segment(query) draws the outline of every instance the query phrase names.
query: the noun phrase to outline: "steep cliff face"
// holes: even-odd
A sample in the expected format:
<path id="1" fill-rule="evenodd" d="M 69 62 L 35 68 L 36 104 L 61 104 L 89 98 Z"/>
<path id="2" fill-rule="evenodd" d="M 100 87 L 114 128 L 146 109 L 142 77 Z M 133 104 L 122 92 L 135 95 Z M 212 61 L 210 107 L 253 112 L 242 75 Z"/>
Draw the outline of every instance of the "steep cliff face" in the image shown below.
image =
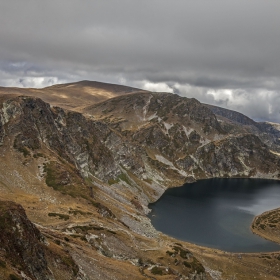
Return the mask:
<path id="1" fill-rule="evenodd" d="M 66 112 L 59 108 L 51 108 L 50 105 L 44 102 L 40 99 L 24 97 L 16 97 L 13 101 L 9 101 L 3 104 L 2 115 L 6 117 L 10 121 L 7 127 L 8 134 L 14 137 L 13 147 L 20 151 L 26 151 L 27 154 L 40 149 L 44 146 L 46 146 L 58 155 L 77 166 L 81 173 L 86 176 L 89 169 L 94 172 L 103 174 L 109 176 L 106 172 L 113 172 L 116 168 L 110 152 L 106 148 L 103 143 L 110 131 L 106 126 L 101 123 L 93 122 L 86 120 L 81 114 L 72 112 Z M 105 162 L 111 165 L 107 169 Z"/>
<path id="2" fill-rule="evenodd" d="M 105 123 L 85 118 L 82 114 L 69 111 L 65 111 L 57 107 L 53 107 L 39 99 L 27 97 L 15 97 L 17 98 L 7 100 L 2 104 L 1 117 L 2 138 L 6 140 L 6 145 L 21 153 L 27 157 L 32 157 L 41 150 L 45 150 L 49 153 L 66 161 L 72 165 L 72 170 L 76 170 L 75 180 L 81 181 L 81 189 L 86 188 L 90 188 L 91 184 L 87 185 L 82 180 L 87 178 L 89 183 L 97 178 L 106 182 L 112 181 L 113 182 L 128 176 L 127 171 L 138 177 L 145 173 L 145 164 L 142 158 L 141 150 L 137 150 L 127 139 L 112 129 Z M 53 165 L 50 161 L 46 161 L 46 171 L 51 171 Z M 148 193 L 150 188 L 154 189 L 152 184 L 145 183 Z M 65 185 L 71 185 L 71 180 L 65 181 Z M 149 199 L 144 195 L 147 204 Z M 4 138 L 5 135 L 9 135 L 8 137 Z"/>
<path id="3" fill-rule="evenodd" d="M 266 145 L 256 136 L 251 134 L 245 134 L 234 137 L 231 136 L 219 141 L 212 142 L 198 149 L 195 155 L 199 166 L 203 170 L 204 170 L 208 177 L 258 177 L 262 178 L 266 174 L 275 179 L 279 179 L 279 171 L 280 161 L 279 157 L 275 157 L 273 153 L 269 152 Z"/>
<path id="4" fill-rule="evenodd" d="M 55 279 L 55 271 L 53 273 L 48 266 L 48 258 L 50 254 L 53 254 L 53 258 L 56 258 L 56 261 L 64 265 L 68 272 L 66 274 L 67 279 L 73 279 L 79 268 L 73 263 L 72 267 L 62 259 L 67 256 L 70 260 L 70 256 L 64 253 L 65 256 L 60 256 L 54 253 L 50 247 L 47 241 L 36 227 L 28 219 L 22 206 L 10 201 L 0 201 L 0 241 L 1 247 L 0 258 L 2 258 L 2 270 L 0 267 L 0 273 L 1 279 L 26 279 L 49 280 Z M 57 265 L 57 269 L 61 269 L 60 265 Z M 6 270 L 2 271 L 4 267 Z M 8 271 L 11 273 L 4 273 Z"/>
<path id="5" fill-rule="evenodd" d="M 101 103 L 84 108 L 83 112 L 88 114 L 108 121 L 112 118 L 121 125 L 119 129 L 126 130 L 130 130 L 134 128 L 140 127 L 148 123 L 158 122 L 165 125 L 166 135 L 168 131 L 175 123 L 184 124 L 189 127 L 198 125 L 203 134 L 207 135 L 215 133 L 222 133 L 221 127 L 217 121 L 215 116 L 210 110 L 195 99 L 183 98 L 177 95 L 166 93 L 138 93 L 110 99 Z"/>
<path id="6" fill-rule="evenodd" d="M 216 116 L 224 130 L 231 134 L 236 133 L 251 133 L 256 135 L 273 150 L 279 152 L 280 150 L 280 128 L 279 124 L 264 122 L 256 122 L 244 115 L 238 112 L 215 106 L 205 104 L 205 106 L 209 108 Z"/>
<path id="7" fill-rule="evenodd" d="M 37 279 L 54 279 L 48 269 L 43 246 L 43 237 L 38 230 L 27 218 L 24 209 L 20 206 L 12 202 L 8 202 L 0 201 L 0 239 L 2 252 L 4 252 L 4 256 L 22 270 L 26 272 L 28 276 L 32 276 Z"/>
<path id="8" fill-rule="evenodd" d="M 279 174 L 279 157 L 268 150 L 274 148 L 275 144 L 270 135 L 264 136 L 259 128 L 259 124 L 239 113 L 213 107 L 204 106 L 196 100 L 184 98 L 171 94 L 147 93 L 142 95 L 137 94 L 111 99 L 84 109 L 85 113 L 91 116 L 95 119 L 103 122 L 116 131 L 120 133 L 134 145 L 140 148 L 142 153 L 147 155 L 146 159 L 153 170 L 160 170 L 160 173 L 167 182 L 171 178 L 175 183 L 211 177 L 257 177 L 261 176 L 277 179 Z M 214 113 L 229 118 L 232 123 L 226 125 L 217 119 Z M 234 129 L 227 129 L 230 124 Z M 268 137 L 272 141 L 265 141 Z"/>
<path id="9" fill-rule="evenodd" d="M 243 114 L 240 113 L 232 110 L 230 110 L 216 106 L 205 104 L 206 108 L 207 107 L 216 115 L 227 118 L 227 119 L 239 124 L 244 125 L 252 126 L 256 126 L 259 124 Z"/>
<path id="10" fill-rule="evenodd" d="M 270 144 L 267 145 L 269 145 L 276 149 L 279 153 L 280 149 L 280 125 L 276 123 L 266 122 L 262 122 L 258 123 L 258 125 L 259 129 L 263 132 L 263 135 L 265 135 L 270 138 L 266 141 Z M 270 140 L 272 137 L 272 141 Z"/>
<path id="11" fill-rule="evenodd" d="M 143 93 L 117 97 L 85 109 L 85 115 L 51 106 L 40 99 L 28 97 L 17 97 L 13 99 L 9 99 L 2 103 L 1 116 L 1 139 L 8 135 L 13 148 L 28 156 L 46 148 L 73 165 L 78 171 L 77 175 L 81 181 L 86 178 L 93 181 L 97 178 L 106 182 L 114 182 L 125 181 L 130 185 L 137 185 L 135 178 L 142 180 L 141 194 L 146 203 L 153 199 L 152 192 L 157 197 L 161 194 L 160 188 L 179 185 L 190 180 L 213 177 L 228 176 L 242 177 L 247 176 L 256 177 L 279 178 L 279 162 L 277 154 L 273 154 L 262 141 L 251 133 L 233 135 L 223 130 L 213 113 L 208 108 L 201 104 L 197 100 L 184 98 L 171 94 Z M 88 188 L 85 184 L 81 182 L 81 187 Z M 70 179 L 64 183 L 71 185 Z"/>

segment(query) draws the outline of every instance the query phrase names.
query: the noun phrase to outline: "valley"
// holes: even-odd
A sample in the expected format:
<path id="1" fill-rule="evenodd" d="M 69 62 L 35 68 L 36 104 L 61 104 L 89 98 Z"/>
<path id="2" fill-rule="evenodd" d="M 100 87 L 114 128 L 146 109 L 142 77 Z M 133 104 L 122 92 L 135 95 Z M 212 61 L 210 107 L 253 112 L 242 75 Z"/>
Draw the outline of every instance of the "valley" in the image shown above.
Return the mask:
<path id="1" fill-rule="evenodd" d="M 263 178 L 276 180 L 280 179 L 279 128 L 276 124 L 255 122 L 236 112 L 204 105 L 195 99 L 189 99 L 174 94 L 149 92 L 122 86 L 85 81 L 77 83 L 53 86 L 43 89 L 0 88 L 0 214 L 2 243 L 16 244 L 10 251 L 6 249 L 0 251 L 0 275 L 1 279 L 132 279 L 265 279 L 279 279 L 280 253 L 255 253 L 245 254 L 231 253 L 199 246 L 174 239 L 154 229 L 148 216 L 148 204 L 159 199 L 166 189 L 203 179 L 216 178 Z M 42 265 L 32 266 L 33 261 L 21 253 L 16 262 L 12 261 L 18 250 L 25 253 L 25 242 L 31 231 L 36 231 L 36 242 L 32 250 L 40 255 Z M 17 234 L 24 240 L 18 244 L 10 237 Z M 259 223 L 255 230 L 267 238 L 264 232 Z M 34 229 L 30 221 L 39 229 Z"/>

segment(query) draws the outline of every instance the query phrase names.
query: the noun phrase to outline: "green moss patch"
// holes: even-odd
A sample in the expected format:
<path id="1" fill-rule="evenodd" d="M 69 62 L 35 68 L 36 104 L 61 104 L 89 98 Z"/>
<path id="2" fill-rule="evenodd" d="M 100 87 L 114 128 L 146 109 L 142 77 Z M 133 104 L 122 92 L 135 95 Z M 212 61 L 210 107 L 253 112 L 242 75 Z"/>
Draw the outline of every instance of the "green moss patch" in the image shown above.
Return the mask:
<path id="1" fill-rule="evenodd" d="M 60 163 L 53 161 L 44 165 L 44 171 L 46 175 L 46 184 L 50 187 L 57 191 L 59 191 L 63 194 L 67 194 L 75 198 L 78 197 L 82 197 L 86 199 L 90 199 L 90 190 L 85 181 L 78 175 L 78 171 L 69 165 L 65 164 L 63 165 Z"/>
<path id="2" fill-rule="evenodd" d="M 66 221 L 67 220 L 69 220 L 70 216 L 65 214 L 55 213 L 48 213 L 48 216 L 51 217 L 59 217 L 57 218 L 62 219 Z"/>
<path id="3" fill-rule="evenodd" d="M 0 267 L 2 268 L 6 268 L 6 262 L 1 260 L 0 261 Z"/>
<path id="4" fill-rule="evenodd" d="M 90 212 L 85 212 L 80 210 L 72 209 L 68 211 L 70 213 L 68 214 L 79 215 L 77 214 L 84 216 L 88 215 L 92 215 L 92 213 Z"/>
<path id="5" fill-rule="evenodd" d="M 118 183 L 121 181 L 123 181 L 127 183 L 129 185 L 131 184 L 128 177 L 125 173 L 121 173 L 121 174 L 116 177 L 118 178 L 111 178 L 108 180 L 108 184 L 110 185 Z"/>
<path id="6" fill-rule="evenodd" d="M 10 274 L 9 277 L 10 280 L 20 280 L 22 279 L 17 276 L 13 274 Z"/>
<path id="7" fill-rule="evenodd" d="M 151 273 L 155 275 L 163 275 L 164 269 L 165 268 L 161 268 L 159 267 L 155 266 L 151 269 Z"/>

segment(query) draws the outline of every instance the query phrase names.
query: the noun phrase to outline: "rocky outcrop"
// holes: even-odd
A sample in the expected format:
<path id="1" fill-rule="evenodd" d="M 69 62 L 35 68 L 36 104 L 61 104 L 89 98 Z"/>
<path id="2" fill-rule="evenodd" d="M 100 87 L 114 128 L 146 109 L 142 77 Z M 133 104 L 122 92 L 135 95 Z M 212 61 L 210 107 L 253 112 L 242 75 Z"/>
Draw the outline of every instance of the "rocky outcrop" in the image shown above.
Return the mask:
<path id="1" fill-rule="evenodd" d="M 215 115 L 218 115 L 226 118 L 232 121 L 242 125 L 257 126 L 259 124 L 248 117 L 243 114 L 240 113 L 232 110 L 230 110 L 216 106 L 205 104 L 205 106 L 209 108 Z"/>
<path id="2" fill-rule="evenodd" d="M 1 279 L 49 280 L 60 279 L 66 280 L 77 279 L 79 268 L 68 253 L 57 248 L 46 239 L 37 228 L 27 217 L 25 211 L 22 206 L 11 201 L 0 201 L 0 242 L 1 246 L 0 253 L 0 275 Z M 8 278 L 4 277 L 9 274 Z M 62 275 L 58 277 L 57 275 Z"/>
<path id="3" fill-rule="evenodd" d="M 24 272 L 25 274 L 33 279 L 44 280 L 49 280 L 54 279 L 52 273 L 48 268 L 44 248 L 44 238 L 39 231 L 28 219 L 23 208 L 19 205 L 12 202 L 4 201 L 0 201 L 0 232 L 1 254 L 3 254 L 4 258 L 19 270 Z"/>
<path id="4" fill-rule="evenodd" d="M 273 150 L 280 152 L 280 128 L 279 124 L 266 122 L 256 122 L 244 115 L 238 112 L 219 107 L 205 104 L 205 106 L 209 108 L 217 117 L 221 125 L 224 130 L 231 134 L 238 133 L 251 133 L 256 135 Z"/>
<path id="5" fill-rule="evenodd" d="M 53 151 L 66 160 L 74 164 L 85 178 L 90 169 L 94 173 L 100 173 L 109 176 L 109 173 L 115 171 L 116 167 L 113 162 L 111 154 L 102 142 L 110 131 L 106 126 L 101 123 L 97 123 L 86 120 L 81 114 L 72 112 L 66 112 L 59 108 L 51 108 L 50 105 L 44 102 L 40 99 L 25 97 L 18 97 L 13 100 L 13 110 L 7 115 L 14 118 L 8 124 L 9 133 L 14 136 L 14 141 L 13 145 L 15 149 L 22 151 L 26 150 L 30 152 L 40 149 L 44 146 L 46 146 Z M 105 162 L 112 162 L 111 166 L 105 166 Z M 3 108 L 7 107 L 7 103 L 3 103 Z"/>
<path id="6" fill-rule="evenodd" d="M 106 182 L 117 182 L 123 180 L 130 185 L 136 187 L 135 177 L 143 180 L 141 195 L 146 204 L 159 196 L 161 192 L 154 192 L 156 186 L 166 187 L 179 185 L 189 181 L 204 178 L 225 176 L 230 177 L 258 176 L 259 173 L 268 178 L 278 178 L 279 172 L 279 163 L 278 156 L 269 152 L 269 148 L 256 136 L 246 133 L 235 135 L 230 134 L 223 129 L 211 110 L 194 99 L 183 98 L 174 94 L 156 93 L 139 93 L 118 97 L 90 107 L 85 110 L 86 116 L 78 113 L 51 106 L 40 99 L 28 97 L 18 97 L 5 101 L 2 106 L 1 120 L 5 120 L 5 130 L 13 139 L 13 147 L 27 156 L 35 153 L 45 147 L 75 167 L 81 180 L 85 178 L 92 179 L 97 178 Z M 72 183 L 66 180 L 64 185 Z M 265 164 L 270 168 L 265 168 Z"/>
<path id="7" fill-rule="evenodd" d="M 140 149 L 142 154 L 147 154 L 148 164 L 155 170 L 159 170 L 162 177 L 168 179 L 172 178 L 173 182 L 185 182 L 204 178 L 221 177 L 264 177 L 278 179 L 280 167 L 278 156 L 269 151 L 276 146 L 270 135 L 265 135 L 259 127 L 260 125 L 249 118 L 239 113 L 213 106 L 203 105 L 194 99 L 183 98 L 172 94 L 154 93 L 147 93 L 142 95 L 136 94 L 115 98 L 86 108 L 85 112 L 106 123 L 112 128 L 120 132 L 123 136 Z M 229 124 L 225 125 L 214 114 L 228 118 Z M 230 124 L 234 129 L 226 129 Z"/>
<path id="8" fill-rule="evenodd" d="M 4 120 L 2 119 L 2 115 L 0 115 L 0 147 L 3 143 L 4 138 L 5 134 L 4 125 Z"/>
<path id="9" fill-rule="evenodd" d="M 207 177 L 262 177 L 266 176 L 273 179 L 279 179 L 280 159 L 270 152 L 266 145 L 256 136 L 251 134 L 246 134 L 244 135 L 239 135 L 235 137 L 231 136 L 223 140 L 212 142 L 198 149 L 194 157 L 197 160 L 199 168 L 204 171 Z"/>
<path id="10" fill-rule="evenodd" d="M 143 125 L 144 123 L 157 121 L 162 123 L 165 127 L 166 132 L 168 135 L 168 131 L 175 123 L 184 124 L 186 127 L 198 125 L 204 135 L 208 135 L 212 133 L 222 133 L 222 130 L 214 114 L 209 109 L 194 98 L 190 99 L 181 97 L 177 95 L 168 93 L 138 93 L 110 99 L 101 103 L 84 108 L 83 112 L 93 116 L 98 116 L 109 122 L 111 116 L 114 120 L 113 124 L 119 124 L 119 128 L 124 130 L 135 128 L 136 125 Z"/>
<path id="11" fill-rule="evenodd" d="M 276 150 L 280 151 L 280 124 L 267 122 L 259 122 L 258 125 L 259 129 L 263 132 L 264 135 L 267 135 L 273 139 L 273 143 L 278 149 Z"/>

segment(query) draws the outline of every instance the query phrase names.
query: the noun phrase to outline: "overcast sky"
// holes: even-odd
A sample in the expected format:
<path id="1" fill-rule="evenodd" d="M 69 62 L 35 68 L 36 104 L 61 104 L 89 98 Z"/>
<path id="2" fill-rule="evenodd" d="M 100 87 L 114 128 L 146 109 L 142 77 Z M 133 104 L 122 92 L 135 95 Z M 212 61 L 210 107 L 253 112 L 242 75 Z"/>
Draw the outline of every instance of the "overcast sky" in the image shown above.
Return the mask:
<path id="1" fill-rule="evenodd" d="M 280 0 L 195 0 L 119 0 L 115 1 L 99 0 L 90 1 L 82 0 L 50 0 L 46 1 L 34 0 L 0 0 L 0 86 L 41 87 L 59 83 L 83 80 L 93 80 L 123 84 L 158 91 L 167 91 L 177 93 L 184 96 L 197 98 L 199 101 L 224 107 L 239 111 L 255 119 L 280 122 Z"/>

